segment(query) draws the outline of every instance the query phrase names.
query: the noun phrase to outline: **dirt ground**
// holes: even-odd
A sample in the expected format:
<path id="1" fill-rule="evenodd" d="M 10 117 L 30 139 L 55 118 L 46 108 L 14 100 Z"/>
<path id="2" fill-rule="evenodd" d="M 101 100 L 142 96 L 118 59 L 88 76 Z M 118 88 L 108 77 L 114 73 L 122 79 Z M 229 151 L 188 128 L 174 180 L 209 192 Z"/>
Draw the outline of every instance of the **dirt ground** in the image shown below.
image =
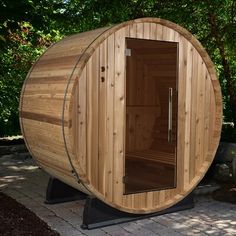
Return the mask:
<path id="1" fill-rule="evenodd" d="M 10 197 L 0 192 L 0 235 L 3 236 L 58 236 L 60 235 L 57 232 L 53 230 L 43 221 L 39 218 L 32 212 L 16 201 Z"/>

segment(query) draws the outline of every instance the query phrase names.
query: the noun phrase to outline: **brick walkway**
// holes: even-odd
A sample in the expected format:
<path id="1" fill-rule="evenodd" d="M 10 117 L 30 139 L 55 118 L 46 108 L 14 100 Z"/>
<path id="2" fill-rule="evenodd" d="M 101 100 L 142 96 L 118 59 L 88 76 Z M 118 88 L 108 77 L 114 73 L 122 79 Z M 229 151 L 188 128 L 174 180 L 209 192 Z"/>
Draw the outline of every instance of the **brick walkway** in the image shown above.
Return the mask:
<path id="1" fill-rule="evenodd" d="M 80 226 L 82 222 L 83 205 L 84 201 L 77 201 L 54 205 L 48 205 L 44 204 L 44 196 L 49 176 L 35 165 L 32 159 L 28 159 L 22 161 L 22 157 L 11 155 L 6 155 L 0 158 L 0 190 L 12 197 L 34 212 L 54 229 L 58 231 L 63 236 L 94 235 L 98 236 L 103 235 L 113 235 L 121 236 L 132 235 L 149 236 L 156 235 L 169 236 L 194 235 L 236 235 L 236 205 L 225 203 L 215 201 L 205 194 L 197 194 L 195 198 L 195 208 L 184 211 L 137 221 L 129 223 L 125 223 L 93 230 L 82 230 Z"/>

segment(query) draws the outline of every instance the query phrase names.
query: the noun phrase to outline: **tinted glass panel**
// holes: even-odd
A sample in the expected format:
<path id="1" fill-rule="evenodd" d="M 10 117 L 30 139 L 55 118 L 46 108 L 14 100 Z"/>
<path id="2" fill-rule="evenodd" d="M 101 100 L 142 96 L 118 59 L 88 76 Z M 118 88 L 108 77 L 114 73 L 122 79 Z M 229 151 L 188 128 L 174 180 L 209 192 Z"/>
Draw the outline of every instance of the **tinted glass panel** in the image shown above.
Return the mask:
<path id="1" fill-rule="evenodd" d="M 177 113 L 177 98 L 176 85 L 177 83 L 178 43 L 170 42 L 126 38 L 127 56 L 126 57 L 126 144 L 125 167 L 125 173 L 124 184 L 125 194 L 171 188 L 176 187 L 176 157 Z"/>

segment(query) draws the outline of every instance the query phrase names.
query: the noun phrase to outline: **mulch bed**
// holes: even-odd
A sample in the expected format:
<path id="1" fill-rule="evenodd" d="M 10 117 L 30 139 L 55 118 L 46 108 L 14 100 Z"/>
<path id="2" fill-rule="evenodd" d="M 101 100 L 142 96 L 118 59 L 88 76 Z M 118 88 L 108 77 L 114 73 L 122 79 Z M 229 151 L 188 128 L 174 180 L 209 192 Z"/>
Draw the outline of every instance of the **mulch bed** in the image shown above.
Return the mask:
<path id="1" fill-rule="evenodd" d="M 10 197 L 0 192 L 0 235 L 3 236 L 59 236 L 59 233 L 53 230 L 43 221 L 32 212 L 16 201 Z"/>
<path id="2" fill-rule="evenodd" d="M 236 204 L 236 184 L 234 183 L 222 183 L 220 189 L 215 190 L 212 194 L 213 199 L 218 200 L 216 201 L 228 202 L 234 204 Z"/>

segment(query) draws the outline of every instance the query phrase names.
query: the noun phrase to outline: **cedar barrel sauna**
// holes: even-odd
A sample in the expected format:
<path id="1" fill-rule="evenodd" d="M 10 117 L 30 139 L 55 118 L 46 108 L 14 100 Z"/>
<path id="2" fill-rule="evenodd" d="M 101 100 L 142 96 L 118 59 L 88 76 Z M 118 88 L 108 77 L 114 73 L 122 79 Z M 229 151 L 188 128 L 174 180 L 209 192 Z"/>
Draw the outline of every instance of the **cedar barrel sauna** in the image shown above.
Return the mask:
<path id="1" fill-rule="evenodd" d="M 141 18 L 112 26 L 81 33 L 66 37 L 49 48 L 35 63 L 28 74 L 21 93 L 20 118 L 22 132 L 29 150 L 40 166 L 54 177 L 79 190 L 96 197 L 111 206 L 122 211 L 141 214 L 161 211 L 175 204 L 187 196 L 204 176 L 213 160 L 220 138 L 222 118 L 222 102 L 221 91 L 214 66 L 208 55 L 196 38 L 180 26 L 166 20 L 155 18 Z"/>

